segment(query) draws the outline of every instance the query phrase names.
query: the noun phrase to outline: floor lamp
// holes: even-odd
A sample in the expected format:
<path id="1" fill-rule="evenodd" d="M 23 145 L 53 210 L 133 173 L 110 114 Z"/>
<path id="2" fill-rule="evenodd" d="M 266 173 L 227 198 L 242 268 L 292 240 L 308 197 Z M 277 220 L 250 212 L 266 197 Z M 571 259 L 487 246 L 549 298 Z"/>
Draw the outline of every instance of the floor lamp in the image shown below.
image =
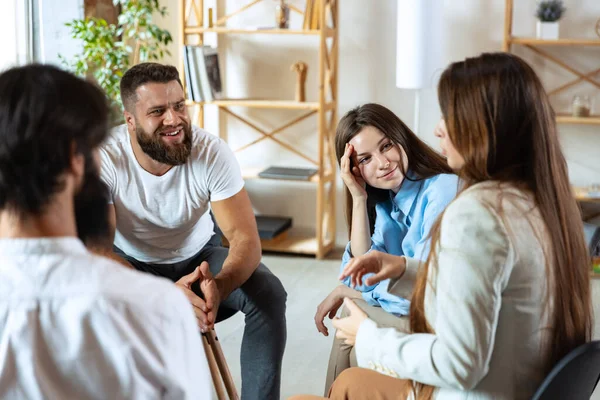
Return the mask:
<path id="1" fill-rule="evenodd" d="M 443 0 L 398 0 L 397 13 L 396 84 L 399 89 L 415 89 L 414 125 L 413 129 L 415 133 L 419 134 L 419 126 L 421 99 L 421 89 L 437 85 L 437 74 L 443 67 L 442 61 L 443 41 L 443 20 L 442 16 L 443 6 Z"/>

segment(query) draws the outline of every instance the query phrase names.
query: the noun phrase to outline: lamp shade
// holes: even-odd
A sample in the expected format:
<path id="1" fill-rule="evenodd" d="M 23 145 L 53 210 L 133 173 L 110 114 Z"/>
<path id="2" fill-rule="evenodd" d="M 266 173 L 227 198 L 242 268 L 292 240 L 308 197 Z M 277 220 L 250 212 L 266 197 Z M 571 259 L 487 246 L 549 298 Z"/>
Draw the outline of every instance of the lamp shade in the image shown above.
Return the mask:
<path id="1" fill-rule="evenodd" d="M 442 54 L 444 48 L 443 37 L 443 20 L 442 16 L 443 6 L 443 0 L 398 0 L 397 14 L 396 83 L 397 88 L 412 89 L 418 89 L 436 86 L 437 74 L 443 69 Z"/>

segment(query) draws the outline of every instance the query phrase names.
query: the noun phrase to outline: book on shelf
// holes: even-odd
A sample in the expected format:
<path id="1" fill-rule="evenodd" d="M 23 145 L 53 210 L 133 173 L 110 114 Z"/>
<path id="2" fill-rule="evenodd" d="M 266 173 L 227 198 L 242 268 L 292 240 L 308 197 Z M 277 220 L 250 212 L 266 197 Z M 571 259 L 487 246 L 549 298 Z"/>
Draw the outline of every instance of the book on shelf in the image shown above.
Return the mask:
<path id="1" fill-rule="evenodd" d="M 283 216 L 261 215 L 255 215 L 260 240 L 271 240 L 276 238 L 288 230 L 292 225 L 292 218 Z M 224 236 L 222 232 L 216 224 L 215 226 L 215 233 L 223 238 Z"/>
<path id="2" fill-rule="evenodd" d="M 278 216 L 256 215 L 256 221 L 260 239 L 267 240 L 273 239 L 289 229 L 292 225 L 292 219 L 288 217 Z"/>
<path id="3" fill-rule="evenodd" d="M 189 48 L 191 46 L 184 46 L 183 50 L 184 56 L 184 70 L 186 85 L 186 95 L 189 100 L 193 101 L 198 102 L 202 101 L 202 97 L 200 83 L 197 73 L 198 69 L 195 64 L 194 58 Z"/>
<path id="4" fill-rule="evenodd" d="M 218 53 L 216 48 L 209 46 L 204 46 L 186 45 L 184 48 L 184 71 L 187 83 L 186 87 L 188 99 L 195 101 L 201 101 L 208 102 L 222 98 L 222 84 L 221 80 Z"/>
<path id="5" fill-rule="evenodd" d="M 258 176 L 262 178 L 278 179 L 293 180 L 308 180 L 319 171 L 314 168 L 307 168 L 285 167 L 281 167 L 273 166 L 267 168 L 259 173 Z"/>

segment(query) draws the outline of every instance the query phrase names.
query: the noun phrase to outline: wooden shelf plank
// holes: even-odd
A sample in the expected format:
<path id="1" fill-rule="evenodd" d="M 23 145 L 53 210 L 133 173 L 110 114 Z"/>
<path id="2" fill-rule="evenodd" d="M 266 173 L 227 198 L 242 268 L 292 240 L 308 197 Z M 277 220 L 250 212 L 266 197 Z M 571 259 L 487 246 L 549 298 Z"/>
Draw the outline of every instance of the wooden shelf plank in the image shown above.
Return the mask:
<path id="1" fill-rule="evenodd" d="M 556 119 L 557 123 L 568 124 L 577 124 L 596 125 L 600 124 L 600 115 L 594 115 L 587 117 L 574 117 L 569 114 L 558 114 Z"/>
<path id="2" fill-rule="evenodd" d="M 311 255 L 317 255 L 318 251 L 318 246 L 316 236 L 300 235 L 292 236 L 286 231 L 279 237 L 272 239 L 261 239 L 261 247 L 263 251 Z M 333 241 L 327 241 L 325 244 L 323 253 L 326 255 L 335 247 Z M 229 244 L 224 236 L 222 239 L 223 246 L 229 247 Z"/>
<path id="3" fill-rule="evenodd" d="M 267 28 L 265 29 L 250 29 L 238 28 L 216 27 L 211 28 L 197 27 L 185 27 L 185 34 L 199 34 L 206 33 L 229 34 L 270 34 L 293 35 L 320 35 L 321 31 L 319 30 L 307 30 Z M 326 35 L 331 35 L 332 28 L 326 31 Z"/>
<path id="4" fill-rule="evenodd" d="M 508 39 L 508 42 L 513 44 L 532 45 L 557 46 L 600 46 L 600 39 L 559 39 L 551 40 L 534 38 L 522 37 L 512 37 Z"/>
<path id="5" fill-rule="evenodd" d="M 196 102 L 188 101 L 187 104 L 210 105 L 216 105 L 220 107 L 227 107 L 238 106 L 252 108 L 277 109 L 315 110 L 319 110 L 320 106 L 318 102 L 299 102 L 291 100 L 264 100 L 242 99 L 225 99 L 223 100 L 217 100 L 210 102 Z M 324 108 L 331 107 L 327 103 Z"/>
<path id="6" fill-rule="evenodd" d="M 263 251 L 267 251 L 299 254 L 316 255 L 318 250 L 318 245 L 316 237 L 308 236 L 290 236 L 282 240 L 274 243 L 262 243 L 262 247 Z M 330 241 L 325 244 L 325 249 L 324 253 L 326 254 L 333 249 L 333 243 Z"/>
<path id="7" fill-rule="evenodd" d="M 600 203 L 600 197 L 591 195 L 588 188 L 584 187 L 573 186 L 574 194 L 575 192 L 575 197 L 577 201 L 586 202 L 596 203 Z"/>
<path id="8" fill-rule="evenodd" d="M 306 182 L 317 183 L 320 181 L 318 173 L 314 175 L 308 180 L 295 179 L 265 178 L 259 176 L 258 173 L 264 169 L 258 168 L 242 168 L 242 177 L 245 179 L 264 179 L 280 181 L 291 182 Z M 329 172 L 323 176 L 323 181 L 328 182 L 333 180 L 333 173 Z"/>

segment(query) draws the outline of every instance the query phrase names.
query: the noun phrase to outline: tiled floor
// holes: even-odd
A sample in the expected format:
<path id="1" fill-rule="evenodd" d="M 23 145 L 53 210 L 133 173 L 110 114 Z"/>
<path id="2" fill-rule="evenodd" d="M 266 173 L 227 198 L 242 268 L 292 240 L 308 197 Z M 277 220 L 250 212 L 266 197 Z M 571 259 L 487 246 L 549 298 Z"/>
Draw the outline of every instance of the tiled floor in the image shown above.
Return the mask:
<path id="1" fill-rule="evenodd" d="M 282 281 L 288 293 L 287 314 L 288 338 L 283 367 L 282 400 L 299 393 L 322 395 L 332 336 L 326 338 L 316 331 L 313 319 L 316 307 L 337 283 L 336 279 L 339 266 L 340 257 L 332 256 L 330 260 L 317 261 L 313 258 L 269 255 L 264 257 L 263 261 Z M 243 316 L 237 315 L 217 325 L 217 332 L 239 391 L 241 387 L 239 353 L 243 328 Z M 600 280 L 593 280 L 594 309 L 597 316 L 595 327 L 595 337 L 600 339 Z M 592 399 L 600 400 L 600 391 L 596 390 Z"/>

